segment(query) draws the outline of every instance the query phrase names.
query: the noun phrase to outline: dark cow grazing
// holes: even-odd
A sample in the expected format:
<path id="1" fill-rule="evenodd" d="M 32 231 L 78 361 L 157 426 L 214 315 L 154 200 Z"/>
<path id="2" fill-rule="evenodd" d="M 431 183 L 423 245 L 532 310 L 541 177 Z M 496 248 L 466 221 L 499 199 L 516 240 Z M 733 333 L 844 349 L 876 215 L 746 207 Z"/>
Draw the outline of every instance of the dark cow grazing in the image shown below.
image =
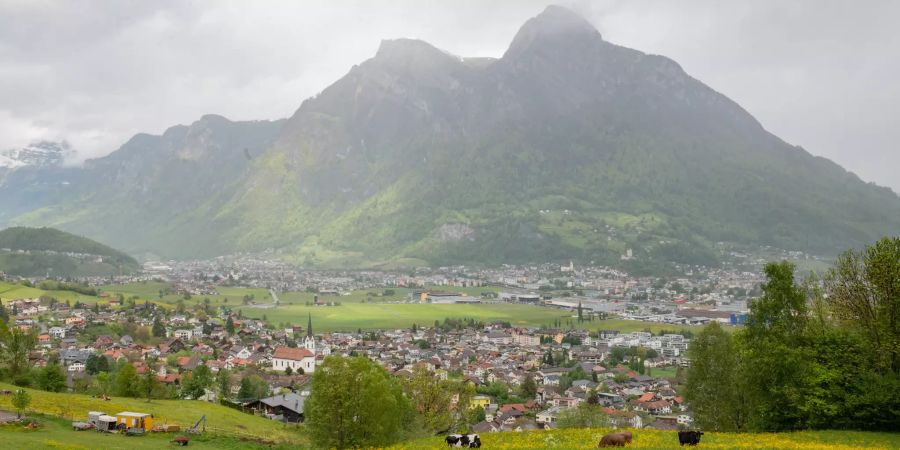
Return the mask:
<path id="1" fill-rule="evenodd" d="M 457 434 L 451 434 L 446 437 L 445 441 L 449 447 L 478 448 L 482 447 L 480 437 L 476 434 L 469 434 L 465 435 Z"/>
<path id="2" fill-rule="evenodd" d="M 681 446 L 687 445 L 694 446 L 700 443 L 701 436 L 705 433 L 697 431 L 679 431 L 678 434 L 679 442 Z"/>
<path id="3" fill-rule="evenodd" d="M 613 433 L 609 433 L 603 436 L 599 442 L 598 447 L 623 447 L 627 444 L 632 442 L 632 434 L 629 432 L 617 432 Z"/>

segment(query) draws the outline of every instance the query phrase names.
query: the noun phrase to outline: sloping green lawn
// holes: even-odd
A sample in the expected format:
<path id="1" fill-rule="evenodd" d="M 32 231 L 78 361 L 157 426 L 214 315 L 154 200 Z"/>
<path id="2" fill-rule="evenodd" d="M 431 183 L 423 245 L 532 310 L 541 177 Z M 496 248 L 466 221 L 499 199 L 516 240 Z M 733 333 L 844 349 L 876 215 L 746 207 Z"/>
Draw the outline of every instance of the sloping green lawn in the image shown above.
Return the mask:
<path id="1" fill-rule="evenodd" d="M 206 402 L 189 400 L 155 400 L 148 402 L 142 399 L 116 397 L 106 401 L 79 394 L 53 393 L 37 390 L 27 389 L 32 399 L 27 411 L 56 416 L 67 420 L 86 421 L 88 411 L 100 411 L 110 414 L 126 411 L 148 413 L 154 415 L 154 424 L 176 424 L 185 429 L 193 424 L 205 414 L 207 429 L 213 434 L 270 443 L 287 443 L 299 445 L 306 442 L 305 436 L 296 428 L 289 428 L 280 423 L 254 416 L 220 405 Z M 0 409 L 13 410 L 10 395 L 0 395 Z M 19 388 L 0 382 L 0 390 L 14 390 Z"/>
<path id="2" fill-rule="evenodd" d="M 127 436 L 120 434 L 101 433 L 93 430 L 83 431 L 74 431 L 71 426 L 71 421 L 46 415 L 33 415 L 28 418 L 36 419 L 40 426 L 36 429 L 26 429 L 22 424 L 11 424 L 0 426 L 0 440 L 4 449 L 105 449 L 134 450 L 176 447 L 171 441 L 177 436 L 190 436 L 189 449 L 270 449 L 269 445 L 243 441 L 237 438 L 211 434 L 189 435 L 183 432 L 175 433 L 149 433 L 143 436 Z"/>

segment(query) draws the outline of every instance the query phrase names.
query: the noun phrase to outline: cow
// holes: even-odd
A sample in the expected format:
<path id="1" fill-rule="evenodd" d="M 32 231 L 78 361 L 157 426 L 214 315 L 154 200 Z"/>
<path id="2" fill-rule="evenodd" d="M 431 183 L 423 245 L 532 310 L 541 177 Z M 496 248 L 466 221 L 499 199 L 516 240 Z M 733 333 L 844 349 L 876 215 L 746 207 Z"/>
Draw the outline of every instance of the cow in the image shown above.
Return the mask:
<path id="1" fill-rule="evenodd" d="M 460 434 L 451 434 L 446 437 L 445 441 L 449 447 L 478 448 L 482 447 L 480 437 L 476 434 L 468 434 L 464 435 Z"/>
<path id="2" fill-rule="evenodd" d="M 445 439 L 446 444 L 447 443 L 448 447 L 460 447 L 462 446 L 460 442 L 462 435 L 458 434 L 450 434 L 452 435 L 448 435 Z"/>
<path id="3" fill-rule="evenodd" d="M 700 443 L 701 436 L 705 433 L 697 431 L 679 431 L 678 434 L 679 442 L 681 446 L 687 445 L 694 446 Z"/>
<path id="4" fill-rule="evenodd" d="M 632 434 L 629 432 L 617 432 L 613 433 L 609 433 L 603 436 L 598 444 L 598 447 L 624 447 L 628 443 L 632 443 Z"/>

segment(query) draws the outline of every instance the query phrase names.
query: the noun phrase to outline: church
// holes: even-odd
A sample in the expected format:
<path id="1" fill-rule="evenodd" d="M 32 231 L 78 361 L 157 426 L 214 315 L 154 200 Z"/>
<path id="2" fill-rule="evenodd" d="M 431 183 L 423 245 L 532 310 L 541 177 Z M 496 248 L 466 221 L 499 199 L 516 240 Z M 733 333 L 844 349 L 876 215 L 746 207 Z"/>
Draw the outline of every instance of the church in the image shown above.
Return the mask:
<path id="1" fill-rule="evenodd" d="M 312 329 L 311 314 L 308 319 L 307 333 L 302 345 L 296 348 L 290 347 L 277 347 L 273 355 L 272 362 L 272 370 L 285 371 L 290 368 L 292 372 L 297 372 L 301 369 L 303 373 L 309 374 L 314 372 L 316 364 L 316 344 Z"/>

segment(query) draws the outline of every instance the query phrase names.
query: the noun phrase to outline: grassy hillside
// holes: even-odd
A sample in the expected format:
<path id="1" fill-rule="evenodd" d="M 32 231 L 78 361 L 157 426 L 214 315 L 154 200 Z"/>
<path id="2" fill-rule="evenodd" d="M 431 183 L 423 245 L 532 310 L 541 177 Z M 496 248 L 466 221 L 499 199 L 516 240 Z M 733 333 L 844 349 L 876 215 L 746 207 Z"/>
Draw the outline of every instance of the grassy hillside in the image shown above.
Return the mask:
<path id="1" fill-rule="evenodd" d="M 64 290 L 47 290 L 0 281 L 0 300 L 4 301 L 28 298 L 38 298 L 45 295 L 54 297 L 63 302 L 67 300 L 72 302 L 79 301 L 83 303 L 93 303 L 97 301 L 97 297 L 85 295 L 76 292 Z"/>
<path id="2" fill-rule="evenodd" d="M 70 420 L 44 415 L 30 416 L 37 419 L 41 425 L 38 429 L 29 430 L 18 424 L 0 426 L 0 439 L 6 448 L 26 448 L 69 449 L 73 450 L 90 449 L 133 450 L 165 448 L 172 445 L 171 441 L 176 436 L 184 435 L 187 433 L 153 433 L 139 437 L 129 437 L 92 431 L 76 432 L 72 430 Z M 232 437 L 210 434 L 201 435 L 192 435 L 189 446 L 193 449 L 220 449 L 224 450 L 239 449 L 271 449 L 270 445 L 245 441 Z"/>
<path id="3" fill-rule="evenodd" d="M 711 449 L 797 449 L 847 450 L 863 448 L 888 450 L 900 448 L 900 434 L 844 431 L 818 431 L 814 432 L 770 433 L 705 433 L 698 448 Z M 482 448 L 491 449 L 591 449 L 596 447 L 602 435 L 610 430 L 596 429 L 568 429 L 566 430 L 536 431 L 517 433 L 486 433 L 480 435 L 483 442 Z M 677 436 L 675 431 L 633 430 L 634 442 L 627 447 L 634 449 L 657 449 L 661 450 L 679 448 Z M 396 450 L 412 450 L 440 448 L 446 446 L 439 436 L 406 442 L 390 448 Z"/>
<path id="4" fill-rule="evenodd" d="M 0 231 L 0 251 L 0 270 L 9 274 L 28 277 L 50 274 L 56 276 L 101 276 L 133 273 L 141 268 L 138 262 L 126 254 L 95 241 L 51 228 L 37 228 L 13 227 Z"/>
<path id="5" fill-rule="evenodd" d="M 86 395 L 55 393 L 29 389 L 32 399 L 28 411 L 51 415 L 70 420 L 85 420 L 88 411 L 101 411 L 112 414 L 124 411 L 130 411 L 154 414 L 156 424 L 177 424 L 183 427 L 192 425 L 205 414 L 207 420 L 207 430 L 214 434 L 276 444 L 292 444 L 299 445 L 305 443 L 305 438 L 297 429 L 283 427 L 280 423 L 253 416 L 219 405 L 205 402 L 184 400 L 155 400 L 148 402 L 142 399 L 122 398 L 116 397 L 109 401 L 103 401 Z M 0 409 L 13 410 L 10 396 L 0 396 Z M 18 389 L 14 386 L 0 383 L 0 389 L 9 390 Z"/>

